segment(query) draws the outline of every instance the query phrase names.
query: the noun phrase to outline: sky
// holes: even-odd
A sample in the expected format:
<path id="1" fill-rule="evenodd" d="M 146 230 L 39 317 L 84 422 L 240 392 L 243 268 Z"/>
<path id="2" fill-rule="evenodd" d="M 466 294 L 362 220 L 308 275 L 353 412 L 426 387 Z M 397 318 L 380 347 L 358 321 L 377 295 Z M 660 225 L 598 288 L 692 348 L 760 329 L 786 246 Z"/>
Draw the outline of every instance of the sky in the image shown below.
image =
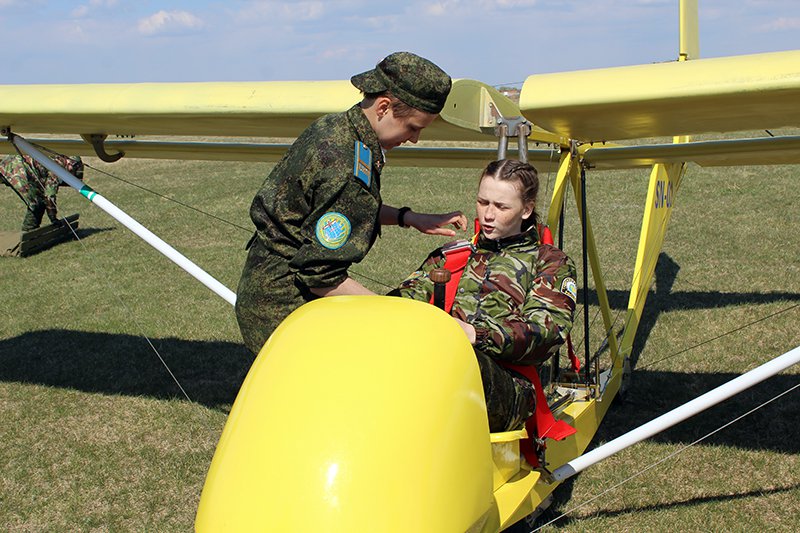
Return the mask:
<path id="1" fill-rule="evenodd" d="M 392 51 L 409 50 L 432 60 L 455 78 L 475 78 L 494 86 L 521 84 L 529 74 L 629 65 L 675 60 L 678 52 L 678 0 L 416 0 L 388 2 L 373 0 L 313 0 L 291 1 L 257 0 L 83 0 L 0 0 L 0 28 L 4 42 L 5 69 L 0 78 L 1 84 L 307 80 L 346 79 L 373 66 Z M 709 57 L 800 49 L 800 0 L 699 0 L 700 56 Z"/>

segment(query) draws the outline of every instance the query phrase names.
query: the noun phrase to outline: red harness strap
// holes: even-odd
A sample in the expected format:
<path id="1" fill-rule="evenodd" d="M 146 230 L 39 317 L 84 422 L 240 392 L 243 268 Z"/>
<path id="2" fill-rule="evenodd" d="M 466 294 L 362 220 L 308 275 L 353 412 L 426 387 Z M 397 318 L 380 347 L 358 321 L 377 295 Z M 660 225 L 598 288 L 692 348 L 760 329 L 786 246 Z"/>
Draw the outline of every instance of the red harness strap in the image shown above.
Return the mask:
<path id="1" fill-rule="evenodd" d="M 533 440 L 534 436 L 540 440 L 547 438 L 561 440 L 577 431 L 564 421 L 556 420 L 549 408 L 536 366 L 530 365 L 513 365 L 500 362 L 501 365 L 526 377 L 533 385 L 536 396 L 535 413 L 526 420 L 526 427 L 529 437 L 521 441 L 520 448 L 525 457 L 532 466 L 538 466 L 539 462 Z M 453 305 L 458 284 L 472 252 L 472 248 L 466 244 L 442 250 L 445 258 L 445 268 L 451 272 L 451 278 L 445 288 L 445 311 L 449 313 Z M 552 235 L 548 227 L 540 225 L 537 229 L 542 243 L 552 245 L 553 241 Z M 573 369 L 577 371 L 580 367 L 580 363 L 572 350 L 571 341 L 568 337 L 568 350 Z M 475 243 L 480 230 L 478 221 L 475 220 L 476 236 L 472 239 Z"/>
<path id="2" fill-rule="evenodd" d="M 504 367 L 525 376 L 533 385 L 536 397 L 536 401 L 533 415 L 526 420 L 525 425 L 529 437 L 520 441 L 520 450 L 530 464 L 535 467 L 540 466 L 536 448 L 533 441 L 535 435 L 540 441 L 546 438 L 550 438 L 559 441 L 575 433 L 576 429 L 563 420 L 556 420 L 550 409 L 542 386 L 537 368 L 533 365 L 515 365 L 499 362 Z"/>

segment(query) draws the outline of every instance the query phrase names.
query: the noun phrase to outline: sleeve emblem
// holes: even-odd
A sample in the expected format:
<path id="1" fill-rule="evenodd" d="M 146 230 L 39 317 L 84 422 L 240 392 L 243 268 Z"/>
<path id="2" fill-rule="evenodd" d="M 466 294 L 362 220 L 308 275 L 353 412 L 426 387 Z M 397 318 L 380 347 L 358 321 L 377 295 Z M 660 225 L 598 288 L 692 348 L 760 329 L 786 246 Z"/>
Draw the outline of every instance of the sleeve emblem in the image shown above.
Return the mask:
<path id="1" fill-rule="evenodd" d="M 342 214 L 337 212 L 327 212 L 319 218 L 316 224 L 315 234 L 321 245 L 328 249 L 334 250 L 343 246 L 347 241 L 351 232 L 351 224 L 348 218 Z"/>
<path id="2" fill-rule="evenodd" d="M 570 277 L 565 277 L 562 282 L 560 289 L 561 292 L 566 295 L 574 301 L 572 302 L 577 302 L 577 288 L 576 283 L 574 279 Z"/>

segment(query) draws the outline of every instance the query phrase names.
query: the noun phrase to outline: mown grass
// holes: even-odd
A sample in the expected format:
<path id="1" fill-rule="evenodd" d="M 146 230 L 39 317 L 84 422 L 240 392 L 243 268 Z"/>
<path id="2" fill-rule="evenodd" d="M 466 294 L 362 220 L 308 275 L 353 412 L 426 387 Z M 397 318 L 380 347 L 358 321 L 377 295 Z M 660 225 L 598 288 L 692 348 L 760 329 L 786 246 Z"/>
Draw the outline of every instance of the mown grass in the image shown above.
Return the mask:
<path id="1" fill-rule="evenodd" d="M 203 480 L 229 408 L 251 361 L 241 344 L 232 308 L 70 189 L 59 196 L 62 214 L 81 212 L 80 242 L 69 242 L 25 259 L 0 258 L 4 317 L 0 324 L 0 410 L 3 428 L 0 450 L 0 530 L 14 531 L 191 531 Z M 800 170 L 793 167 L 706 169 L 692 165 L 683 181 L 635 348 L 637 366 L 627 401 L 613 408 L 601 427 L 597 442 L 608 440 L 799 344 L 800 260 L 796 183 Z M 558 489 L 549 518 L 580 506 L 546 529 L 646 531 L 765 530 L 800 530 L 800 429 L 800 394 L 796 391 L 599 497 L 602 492 L 797 383 L 800 371 L 797 367 L 589 470 Z M 251 226 L 246 213 L 252 196 L 271 166 L 264 164 L 124 160 L 111 166 L 89 158 L 88 183 L 235 291 Z M 624 316 L 647 181 L 647 171 L 589 173 L 589 206 L 615 317 Z M 389 168 L 382 178 L 385 202 L 426 211 L 463 209 L 472 217 L 477 175 L 473 170 Z M 390 226 L 364 262 L 353 267 L 355 278 L 383 293 L 414 269 L 440 240 Z M 7 190 L 0 194 L 0 230 L 16 230 L 22 218 L 22 203 Z M 580 235 L 573 206 L 567 209 L 566 248 L 580 266 Z M 218 217 L 214 219 L 117 180 L 103 170 Z M 541 212 L 545 211 L 553 174 L 542 175 Z M 599 345 L 600 322 L 592 305 L 592 347 Z M 159 358 L 168 366 L 192 401 L 187 401 Z"/>

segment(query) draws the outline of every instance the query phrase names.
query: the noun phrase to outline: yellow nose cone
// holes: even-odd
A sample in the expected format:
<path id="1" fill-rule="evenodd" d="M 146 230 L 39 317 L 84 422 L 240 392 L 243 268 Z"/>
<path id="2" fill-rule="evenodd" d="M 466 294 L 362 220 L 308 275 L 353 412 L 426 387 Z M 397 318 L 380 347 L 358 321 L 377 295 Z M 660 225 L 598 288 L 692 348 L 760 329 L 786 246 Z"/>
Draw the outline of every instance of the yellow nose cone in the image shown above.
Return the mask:
<path id="1" fill-rule="evenodd" d="M 460 327 L 448 315 L 429 304 L 398 298 L 376 296 L 323 298 L 303 306 L 286 319 L 265 344 L 243 384 L 223 432 L 202 493 L 195 526 L 198 532 L 296 531 L 357 532 L 361 531 L 412 532 L 482 531 L 500 528 L 492 495 L 492 467 L 488 426 L 479 371 L 472 349 Z"/>

